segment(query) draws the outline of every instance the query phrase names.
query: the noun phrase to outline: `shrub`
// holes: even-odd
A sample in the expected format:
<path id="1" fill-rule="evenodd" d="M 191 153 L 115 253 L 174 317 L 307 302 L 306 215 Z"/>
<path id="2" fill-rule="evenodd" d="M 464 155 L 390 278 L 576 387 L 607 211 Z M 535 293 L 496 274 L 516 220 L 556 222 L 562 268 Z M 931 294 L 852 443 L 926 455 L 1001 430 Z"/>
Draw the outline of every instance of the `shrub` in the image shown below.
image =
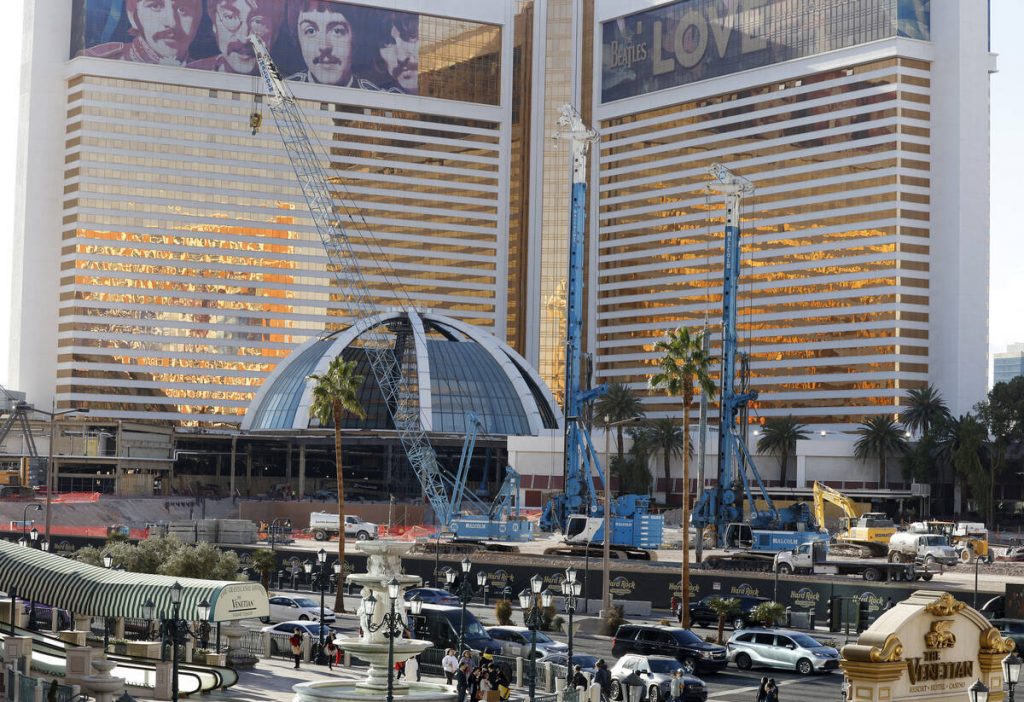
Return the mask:
<path id="1" fill-rule="evenodd" d="M 772 601 L 760 603 L 753 608 L 750 613 L 750 618 L 756 622 L 768 627 L 774 626 L 778 625 L 785 615 L 785 609 L 782 604 Z"/>
<path id="2" fill-rule="evenodd" d="M 499 599 L 495 605 L 495 616 L 499 625 L 506 626 L 511 624 L 512 607 L 510 601 L 503 599 Z"/>
<path id="3" fill-rule="evenodd" d="M 613 606 L 608 609 L 603 611 L 601 619 L 601 635 L 613 636 L 621 624 L 625 623 L 622 606 Z"/>

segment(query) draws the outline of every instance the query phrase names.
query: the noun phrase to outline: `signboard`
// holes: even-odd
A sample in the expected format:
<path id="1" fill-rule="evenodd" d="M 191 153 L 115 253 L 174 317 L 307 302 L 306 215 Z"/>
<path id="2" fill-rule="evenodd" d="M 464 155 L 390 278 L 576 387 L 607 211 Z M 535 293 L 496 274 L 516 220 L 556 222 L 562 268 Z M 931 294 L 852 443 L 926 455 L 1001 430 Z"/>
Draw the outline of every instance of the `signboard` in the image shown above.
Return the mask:
<path id="1" fill-rule="evenodd" d="M 1003 689 L 1001 659 L 1015 647 L 1011 640 L 1003 638 L 982 615 L 948 593 L 920 589 L 882 614 L 869 629 L 862 633 L 856 643 L 842 647 L 841 666 L 849 679 L 852 702 L 905 701 L 927 699 L 931 702 L 963 702 L 970 686 L 977 678 L 994 691 Z"/>
<path id="2" fill-rule="evenodd" d="M 488 71 L 496 73 L 501 59 L 487 43 L 501 32 L 499 28 L 485 24 L 328 0 L 74 0 L 70 57 L 83 56 L 254 76 L 259 71 L 248 35 L 257 34 L 267 46 L 278 69 L 287 80 L 400 94 L 427 95 L 460 99 L 482 98 L 485 103 L 496 104 L 497 92 L 438 95 L 452 90 L 438 90 L 444 79 L 429 87 L 421 85 L 421 24 L 432 45 L 445 43 L 466 62 L 485 63 Z M 450 57 L 438 64 L 435 50 L 435 70 L 451 70 Z M 468 79 L 468 74 L 448 75 L 448 82 L 459 78 Z"/>
<path id="3" fill-rule="evenodd" d="M 229 621 L 257 617 L 265 617 L 269 615 L 269 605 L 267 591 L 257 582 L 239 582 L 226 585 L 217 591 L 212 604 L 212 621 Z"/>
<path id="4" fill-rule="evenodd" d="M 608 102 L 785 61 L 896 36 L 930 40 L 930 0 L 683 0 L 607 21 L 602 24 L 602 61 L 601 102 Z"/>

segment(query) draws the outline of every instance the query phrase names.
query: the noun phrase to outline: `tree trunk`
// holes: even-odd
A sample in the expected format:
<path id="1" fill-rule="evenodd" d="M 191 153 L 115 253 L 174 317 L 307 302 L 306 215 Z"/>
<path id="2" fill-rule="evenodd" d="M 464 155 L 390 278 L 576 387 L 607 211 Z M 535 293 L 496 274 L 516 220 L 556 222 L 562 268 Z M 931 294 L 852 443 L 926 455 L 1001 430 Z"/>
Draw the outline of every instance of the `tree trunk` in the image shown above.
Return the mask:
<path id="1" fill-rule="evenodd" d="M 619 462 L 621 463 L 623 459 L 624 455 L 624 441 L 623 428 L 620 424 L 616 429 L 617 450 Z"/>
<path id="2" fill-rule="evenodd" d="M 671 487 L 671 476 L 670 465 L 671 455 L 670 450 L 666 447 L 663 453 L 663 468 L 665 483 L 665 501 L 667 505 L 671 505 L 674 501 L 674 496 Z"/>
<path id="3" fill-rule="evenodd" d="M 342 443 L 340 427 L 340 419 L 342 411 L 340 403 L 336 403 L 333 409 L 335 437 L 336 472 L 339 516 L 339 531 L 338 562 L 341 567 L 338 578 L 334 610 L 338 613 L 345 613 L 344 594 L 345 568 L 345 549 L 346 545 L 345 530 L 345 498 L 342 459 Z"/>
<path id="4" fill-rule="evenodd" d="M 719 614 L 718 617 L 717 642 L 720 646 L 723 642 L 724 635 L 725 615 L 723 614 Z"/>
<path id="5" fill-rule="evenodd" d="M 879 489 L 884 490 L 887 484 L 886 464 L 885 451 L 879 453 Z"/>
<path id="6" fill-rule="evenodd" d="M 787 467 L 789 455 L 788 450 L 784 449 L 780 453 L 780 487 L 786 487 L 787 477 Z"/>
<path id="7" fill-rule="evenodd" d="M 689 451 L 685 449 L 688 444 L 690 417 L 690 405 L 692 398 L 692 391 L 684 393 L 683 431 L 684 435 L 683 470 L 682 523 L 682 573 L 681 590 L 682 614 L 682 625 L 685 629 L 690 627 L 689 603 L 690 599 L 690 576 L 689 572 L 690 560 L 689 540 L 690 464 Z M 687 386 L 692 386 L 692 380 L 687 382 Z"/>

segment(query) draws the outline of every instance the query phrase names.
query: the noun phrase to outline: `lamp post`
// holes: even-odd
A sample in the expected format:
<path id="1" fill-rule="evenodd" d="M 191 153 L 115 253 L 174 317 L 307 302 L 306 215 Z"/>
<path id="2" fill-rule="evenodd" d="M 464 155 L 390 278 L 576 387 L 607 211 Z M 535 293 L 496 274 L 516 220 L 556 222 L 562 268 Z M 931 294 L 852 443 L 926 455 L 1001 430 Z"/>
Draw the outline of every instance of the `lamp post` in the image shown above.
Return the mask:
<path id="1" fill-rule="evenodd" d="M 387 584 L 387 589 L 389 601 L 389 610 L 377 624 L 373 623 L 377 602 L 373 594 L 363 601 L 363 614 L 365 618 L 365 629 L 372 634 L 384 628 L 384 635 L 388 640 L 388 673 L 386 702 L 394 702 L 394 638 L 402 636 L 404 629 L 401 613 L 396 613 L 396 602 L 400 593 L 400 584 L 395 576 Z M 416 616 L 422 611 L 422 601 L 418 596 L 414 596 L 410 604 L 411 613 Z"/>
<path id="2" fill-rule="evenodd" d="M 341 579 L 342 567 L 340 560 L 336 560 L 332 566 L 332 570 L 334 574 L 334 584 L 335 592 L 340 592 L 342 585 Z"/>
<path id="3" fill-rule="evenodd" d="M 325 580 L 325 566 L 327 559 L 327 553 L 322 547 L 317 554 L 319 588 L 320 598 L 320 612 L 318 632 L 318 647 L 317 660 L 321 665 L 326 663 L 326 657 L 324 653 L 324 634 L 323 630 L 324 626 L 325 592 L 324 582 Z"/>
<path id="4" fill-rule="evenodd" d="M 1002 660 L 1002 665 L 1004 681 L 1008 689 L 1008 702 L 1014 702 L 1014 689 L 1020 678 L 1021 669 L 1024 662 L 1016 653 L 1011 653 Z"/>
<path id="5" fill-rule="evenodd" d="M 469 579 L 469 575 L 472 565 L 468 558 L 464 558 L 461 562 L 461 571 L 462 575 L 456 593 L 461 603 L 461 607 L 460 622 L 458 636 L 458 650 L 462 652 L 463 646 L 465 619 L 467 605 L 471 601 L 473 594 L 473 589 L 472 584 Z M 446 582 L 449 586 L 453 585 L 457 572 L 449 568 L 445 573 Z"/>
<path id="6" fill-rule="evenodd" d="M 46 489 L 44 523 L 44 533 L 47 541 L 51 540 L 51 517 L 52 493 L 55 487 L 55 477 L 53 469 L 53 464 L 55 437 L 57 436 L 58 421 L 60 417 L 75 413 L 84 414 L 89 412 L 89 408 L 73 408 L 59 412 L 55 411 L 55 405 L 52 404 L 50 413 L 33 407 L 31 411 L 47 416 L 50 421 L 50 436 L 46 472 Z"/>
<path id="7" fill-rule="evenodd" d="M 103 620 L 103 627 L 104 635 L 103 644 L 104 656 L 107 653 L 109 645 L 109 619 L 104 613 Z M 113 556 L 108 552 L 103 552 L 102 559 L 103 567 L 109 571 L 113 565 Z"/>
<path id="8" fill-rule="evenodd" d="M 565 577 L 561 585 L 562 593 L 564 597 L 564 608 L 568 616 L 567 666 L 566 683 L 566 690 L 571 689 L 571 683 L 573 675 L 573 618 L 577 604 L 577 599 L 582 590 L 582 583 L 576 579 L 576 570 L 570 566 L 565 572 Z"/>
<path id="9" fill-rule="evenodd" d="M 488 596 L 489 584 L 486 571 L 481 570 L 477 574 L 476 578 L 478 586 L 481 592 L 484 606 L 488 606 Z"/>
<path id="10" fill-rule="evenodd" d="M 183 590 L 182 585 L 176 581 L 170 588 L 170 597 L 173 608 L 173 615 L 168 627 L 171 639 L 172 649 L 172 677 L 171 702 L 178 702 L 178 650 L 180 646 L 184 645 L 186 637 L 190 635 L 194 638 L 199 638 L 189 627 L 187 622 L 181 619 L 180 614 L 181 599 Z M 200 621 L 207 621 L 209 617 L 211 608 L 210 604 L 205 599 L 195 607 Z"/>
<path id="11" fill-rule="evenodd" d="M 981 680 L 976 680 L 968 690 L 970 702 L 988 702 L 989 689 Z"/>
<path id="12" fill-rule="evenodd" d="M 610 422 L 610 417 L 606 415 L 604 419 L 605 429 L 605 458 L 604 493 L 603 553 L 602 574 L 603 578 L 602 601 L 602 609 L 606 611 L 610 610 L 611 604 L 610 579 L 610 511 L 611 499 L 610 482 L 611 478 L 609 438 L 611 428 L 639 420 L 641 416 L 636 416 L 614 422 Z"/>
<path id="13" fill-rule="evenodd" d="M 976 553 L 971 545 L 969 548 L 974 557 L 974 582 L 973 607 L 976 610 L 978 606 L 978 593 L 979 571 L 980 557 L 978 553 Z"/>
<path id="14" fill-rule="evenodd" d="M 41 505 L 34 503 L 25 506 L 23 512 L 22 529 L 23 533 L 22 540 L 22 545 L 27 546 L 29 542 L 28 538 L 27 519 L 27 511 L 39 511 L 43 509 Z"/>
<path id="15" fill-rule="evenodd" d="M 551 606 L 553 596 L 551 592 L 545 589 L 542 594 L 543 580 L 539 575 L 534 575 L 530 581 L 530 589 L 522 591 L 519 595 L 520 605 L 523 611 L 524 623 L 531 632 L 531 639 L 530 662 L 531 672 L 529 686 L 529 702 L 535 702 L 536 694 L 536 633 L 540 628 L 543 622 L 543 609 Z"/>

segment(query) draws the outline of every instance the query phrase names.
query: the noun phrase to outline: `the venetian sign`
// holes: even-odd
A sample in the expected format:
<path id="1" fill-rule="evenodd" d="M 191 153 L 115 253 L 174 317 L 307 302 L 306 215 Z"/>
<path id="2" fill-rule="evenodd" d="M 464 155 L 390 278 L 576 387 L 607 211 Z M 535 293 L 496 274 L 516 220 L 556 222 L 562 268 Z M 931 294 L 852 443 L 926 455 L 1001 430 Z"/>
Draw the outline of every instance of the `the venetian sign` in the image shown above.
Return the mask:
<path id="1" fill-rule="evenodd" d="M 857 642 L 843 647 L 841 665 L 849 680 L 850 699 L 854 702 L 900 701 L 926 699 L 930 702 L 961 702 L 967 697 L 967 690 L 976 679 L 983 681 L 993 691 L 1002 690 L 1001 660 L 1014 648 L 1013 641 L 1002 637 L 983 615 L 944 592 L 920 590 L 880 615 L 871 627 L 860 635 Z"/>

